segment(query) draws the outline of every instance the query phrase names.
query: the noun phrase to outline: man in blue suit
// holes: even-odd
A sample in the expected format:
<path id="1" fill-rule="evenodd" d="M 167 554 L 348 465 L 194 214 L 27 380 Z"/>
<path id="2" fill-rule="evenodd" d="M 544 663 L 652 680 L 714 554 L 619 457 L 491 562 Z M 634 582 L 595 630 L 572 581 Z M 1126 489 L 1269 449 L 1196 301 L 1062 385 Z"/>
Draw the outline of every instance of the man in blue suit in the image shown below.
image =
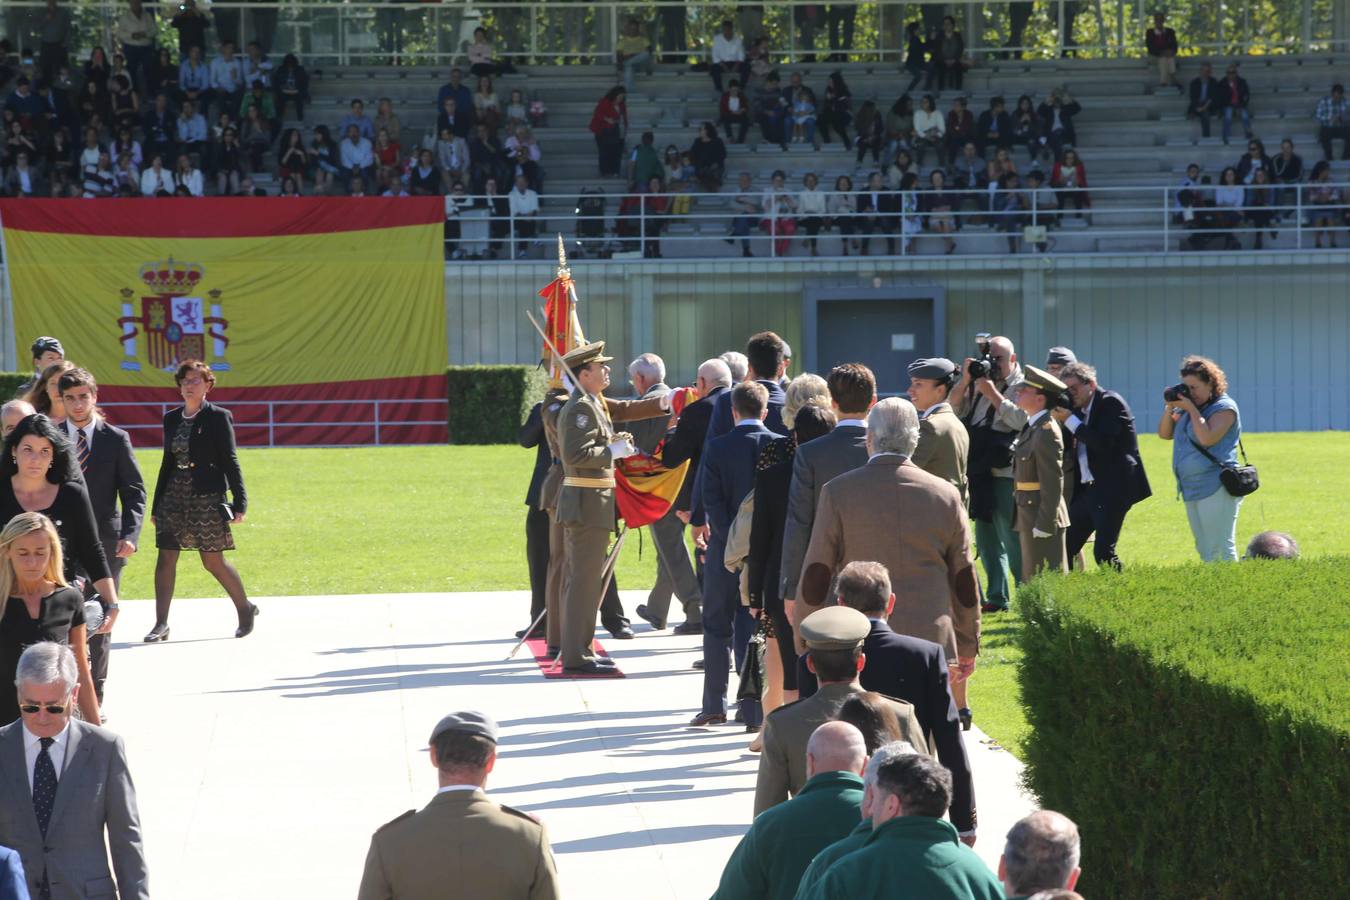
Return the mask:
<path id="1" fill-rule="evenodd" d="M 730 658 L 734 643 L 738 660 L 743 659 L 754 621 L 748 610 L 740 604 L 738 576 L 727 571 L 723 563 L 728 532 L 743 499 L 754 487 L 756 463 L 763 446 L 778 437 L 763 424 L 768 411 L 768 389 L 758 382 L 744 382 L 729 392 L 734 423 L 732 430 L 709 443 L 703 454 L 702 500 L 710 530 L 704 574 L 703 597 L 703 629 L 704 688 L 701 712 L 690 723 L 699 727 L 726 722 L 725 700 Z M 742 701 L 741 712 L 748 731 L 757 731 L 763 715 L 758 700 Z"/>

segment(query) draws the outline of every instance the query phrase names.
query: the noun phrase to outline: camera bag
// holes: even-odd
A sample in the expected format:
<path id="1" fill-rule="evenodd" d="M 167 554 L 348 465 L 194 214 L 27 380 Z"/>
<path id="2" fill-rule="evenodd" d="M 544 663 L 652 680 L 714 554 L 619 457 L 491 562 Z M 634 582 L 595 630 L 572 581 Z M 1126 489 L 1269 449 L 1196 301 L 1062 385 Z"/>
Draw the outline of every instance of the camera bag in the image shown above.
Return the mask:
<path id="1" fill-rule="evenodd" d="M 1240 438 L 1238 444 L 1242 457 L 1242 465 L 1222 463 L 1205 448 L 1192 438 L 1190 441 L 1194 447 L 1210 460 L 1220 467 L 1220 478 L 1222 486 L 1231 496 L 1242 497 L 1253 493 L 1260 488 L 1259 476 L 1256 467 L 1249 464 Z"/>

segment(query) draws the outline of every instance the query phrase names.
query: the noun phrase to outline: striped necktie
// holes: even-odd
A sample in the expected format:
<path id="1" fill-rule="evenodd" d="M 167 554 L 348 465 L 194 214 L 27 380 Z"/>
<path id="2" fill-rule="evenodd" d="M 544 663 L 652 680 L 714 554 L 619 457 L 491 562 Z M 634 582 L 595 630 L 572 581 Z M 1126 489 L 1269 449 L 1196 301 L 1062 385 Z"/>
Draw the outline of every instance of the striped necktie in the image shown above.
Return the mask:
<path id="1" fill-rule="evenodd" d="M 77 439 L 76 443 L 77 455 L 82 474 L 87 471 L 88 462 L 91 451 L 83 428 L 77 428 Z"/>

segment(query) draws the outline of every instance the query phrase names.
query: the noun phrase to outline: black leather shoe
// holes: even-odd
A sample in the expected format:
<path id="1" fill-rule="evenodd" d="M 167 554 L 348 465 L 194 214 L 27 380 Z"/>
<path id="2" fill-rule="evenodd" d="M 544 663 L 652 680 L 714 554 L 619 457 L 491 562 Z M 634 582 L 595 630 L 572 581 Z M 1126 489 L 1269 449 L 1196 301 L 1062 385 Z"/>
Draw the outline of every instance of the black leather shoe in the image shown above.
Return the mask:
<path id="1" fill-rule="evenodd" d="M 700 623 L 691 623 L 687 621 L 676 626 L 672 630 L 673 634 L 680 635 L 699 635 L 703 634 L 703 629 Z"/>
<path id="2" fill-rule="evenodd" d="M 625 640 L 630 640 L 635 638 L 635 634 L 629 625 L 625 625 L 616 630 L 610 630 L 609 632 L 614 639 Z"/>
<path id="3" fill-rule="evenodd" d="M 971 709 L 967 707 L 958 710 L 958 715 L 961 725 L 962 730 L 967 731 L 971 730 L 973 719 L 973 715 Z"/>
<path id="4" fill-rule="evenodd" d="M 745 733 L 758 734 L 761 730 L 761 726 L 757 725 L 745 725 Z"/>
<path id="5" fill-rule="evenodd" d="M 690 721 L 690 725 L 694 727 L 706 727 L 714 725 L 725 724 L 727 720 L 725 713 L 700 713 Z"/>
<path id="6" fill-rule="evenodd" d="M 636 614 L 641 618 L 646 621 L 656 630 L 663 630 L 667 627 L 667 623 L 663 620 L 658 619 L 652 615 L 650 613 L 645 605 L 639 605 L 636 609 Z"/>
<path id="7" fill-rule="evenodd" d="M 260 612 L 259 608 L 255 605 L 249 603 L 249 611 L 247 617 L 241 618 L 240 624 L 235 633 L 235 638 L 242 638 L 247 636 L 254 630 L 255 618 Z"/>
<path id="8" fill-rule="evenodd" d="M 605 656 L 597 656 L 592 660 L 597 664 L 609 668 L 616 668 L 617 664 L 613 658 Z"/>
<path id="9" fill-rule="evenodd" d="M 545 630 L 541 627 L 533 631 L 529 632 L 529 639 L 537 639 L 545 637 Z M 515 638 L 520 639 L 525 638 L 527 633 L 527 629 L 522 629 L 515 632 Z"/>
<path id="10" fill-rule="evenodd" d="M 704 660 L 701 658 L 695 660 L 692 664 L 692 668 L 698 670 L 703 670 L 705 666 Z"/>
<path id="11" fill-rule="evenodd" d="M 165 623 L 157 623 L 148 634 L 144 637 L 143 641 L 149 643 L 167 641 L 170 635 L 170 627 Z"/>
<path id="12" fill-rule="evenodd" d="M 556 646 L 546 646 L 545 658 L 551 660 L 556 659 L 560 653 L 560 647 Z"/>
<path id="13" fill-rule="evenodd" d="M 614 673 L 614 668 L 610 666 L 604 666 L 597 663 L 598 662 L 590 661 L 574 667 L 563 667 L 562 672 L 568 675 L 606 675 Z"/>
<path id="14" fill-rule="evenodd" d="M 738 723 L 744 723 L 744 715 L 740 709 L 738 708 L 733 718 L 733 722 Z"/>

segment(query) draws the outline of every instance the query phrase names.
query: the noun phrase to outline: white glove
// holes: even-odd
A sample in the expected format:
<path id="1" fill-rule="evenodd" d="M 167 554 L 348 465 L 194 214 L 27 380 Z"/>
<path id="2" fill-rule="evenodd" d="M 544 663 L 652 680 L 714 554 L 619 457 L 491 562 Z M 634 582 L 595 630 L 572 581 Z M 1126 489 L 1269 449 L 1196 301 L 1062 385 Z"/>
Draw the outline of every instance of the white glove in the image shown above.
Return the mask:
<path id="1" fill-rule="evenodd" d="M 667 392 L 659 397 L 659 407 L 665 412 L 670 412 L 672 407 L 673 392 Z"/>
<path id="2" fill-rule="evenodd" d="M 618 439 L 608 445 L 609 452 L 613 460 L 618 460 L 626 458 L 635 454 L 636 450 L 626 439 Z"/>
<path id="3" fill-rule="evenodd" d="M 1034 527 L 1033 528 L 1033 538 L 1044 539 L 1053 537 L 1052 533 L 1042 531 Z"/>

